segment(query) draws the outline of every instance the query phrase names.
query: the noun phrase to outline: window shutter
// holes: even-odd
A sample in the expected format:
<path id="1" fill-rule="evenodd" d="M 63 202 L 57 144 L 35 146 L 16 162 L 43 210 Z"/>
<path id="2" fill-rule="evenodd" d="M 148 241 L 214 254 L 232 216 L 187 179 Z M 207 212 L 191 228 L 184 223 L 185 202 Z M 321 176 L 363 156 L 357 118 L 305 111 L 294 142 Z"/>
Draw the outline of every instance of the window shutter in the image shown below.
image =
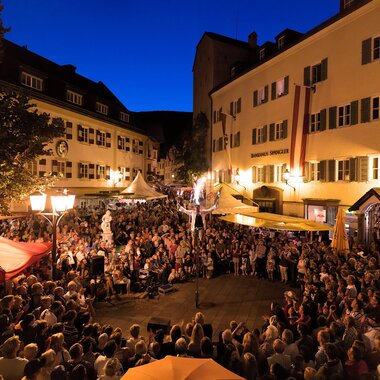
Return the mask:
<path id="1" fill-rule="evenodd" d="M 66 124 L 66 139 L 67 139 L 71 140 L 72 138 L 72 123 L 67 121 Z"/>
<path id="2" fill-rule="evenodd" d="M 289 121 L 285 120 L 283 122 L 283 139 L 286 139 L 288 136 L 288 122 Z"/>
<path id="3" fill-rule="evenodd" d="M 94 144 L 94 132 L 95 132 L 93 128 L 89 128 L 89 142 L 90 144 Z"/>
<path id="4" fill-rule="evenodd" d="M 337 107 L 330 107 L 329 110 L 329 129 L 334 129 L 336 128 L 337 118 Z"/>
<path id="5" fill-rule="evenodd" d="M 72 177 L 72 162 L 68 161 L 66 163 L 66 178 L 71 179 Z"/>
<path id="6" fill-rule="evenodd" d="M 264 102 L 267 102 L 268 101 L 269 93 L 269 87 L 267 84 L 264 89 Z"/>
<path id="7" fill-rule="evenodd" d="M 273 123 L 271 123 L 269 129 L 269 141 L 274 141 L 275 137 L 275 124 Z"/>
<path id="8" fill-rule="evenodd" d="M 321 182 L 325 182 L 327 181 L 326 172 L 327 162 L 326 160 L 322 160 L 320 163 L 320 180 Z"/>
<path id="9" fill-rule="evenodd" d="M 237 113 L 240 113 L 241 111 L 241 99 L 239 96 L 237 103 Z"/>
<path id="10" fill-rule="evenodd" d="M 328 160 L 328 182 L 335 182 L 336 180 L 335 172 L 336 166 L 335 160 Z"/>
<path id="11" fill-rule="evenodd" d="M 82 163 L 78 163 L 78 178 L 83 178 Z"/>
<path id="12" fill-rule="evenodd" d="M 110 180 L 110 166 L 106 166 L 106 180 Z"/>
<path id="13" fill-rule="evenodd" d="M 89 177 L 87 178 L 92 179 L 96 178 L 95 177 L 95 172 L 94 174 L 95 168 L 95 164 L 91 164 L 90 162 L 89 167 Z"/>
<path id="14" fill-rule="evenodd" d="M 262 170 L 263 175 L 262 182 L 266 182 L 268 177 L 267 174 L 268 167 L 266 166 L 264 166 Z"/>
<path id="15" fill-rule="evenodd" d="M 83 141 L 83 127 L 81 125 L 77 125 L 77 140 L 79 141 Z"/>
<path id="16" fill-rule="evenodd" d="M 257 181 L 257 173 L 256 173 L 257 171 L 256 166 L 253 166 L 252 169 L 252 183 L 256 183 Z"/>
<path id="17" fill-rule="evenodd" d="M 284 79 L 284 95 L 287 95 L 289 92 L 289 76 L 286 76 Z"/>
<path id="18" fill-rule="evenodd" d="M 274 165 L 269 165 L 269 177 L 268 181 L 269 183 L 273 183 L 274 181 L 274 169 L 275 169 Z"/>
<path id="19" fill-rule="evenodd" d="M 363 41 L 362 42 L 362 66 L 371 62 L 371 47 L 372 39 L 370 38 Z"/>
<path id="20" fill-rule="evenodd" d="M 305 162 L 303 170 L 303 182 L 309 182 L 310 180 L 310 162 Z"/>
<path id="21" fill-rule="evenodd" d="M 371 98 L 369 97 L 367 98 L 365 98 L 361 99 L 361 123 L 370 122 L 370 108 Z"/>
<path id="22" fill-rule="evenodd" d="M 122 137 L 121 136 L 117 136 L 118 142 L 118 149 L 121 150 L 122 148 Z"/>
<path id="23" fill-rule="evenodd" d="M 234 114 L 234 103 L 232 102 L 230 102 L 230 115 L 233 116 Z"/>
<path id="24" fill-rule="evenodd" d="M 100 137 L 101 134 L 100 131 L 96 130 L 96 145 L 100 145 L 101 144 Z"/>
<path id="25" fill-rule="evenodd" d="M 327 115 L 327 111 L 326 109 L 322 109 L 320 112 L 320 130 L 322 131 L 326 130 L 326 123 Z"/>
<path id="26" fill-rule="evenodd" d="M 263 128 L 263 142 L 265 143 L 267 140 L 267 126 L 266 124 Z"/>
<path id="27" fill-rule="evenodd" d="M 358 180 L 361 182 L 367 182 L 368 180 L 368 168 L 369 158 L 366 156 L 360 156 L 362 157 L 358 157 Z"/>
<path id="28" fill-rule="evenodd" d="M 95 170 L 96 168 L 95 173 L 95 175 L 96 179 L 100 179 L 99 166 L 101 166 L 97 164 Z"/>
<path id="29" fill-rule="evenodd" d="M 312 67 L 308 66 L 304 68 L 304 85 L 306 86 L 310 86 L 311 82 L 310 73 L 311 68 Z"/>
<path id="30" fill-rule="evenodd" d="M 358 101 L 356 100 L 351 102 L 351 125 L 355 125 L 358 124 Z"/>
<path id="31" fill-rule="evenodd" d="M 258 144 L 257 143 L 257 129 L 255 128 L 253 129 L 252 130 L 252 145 Z"/>
<path id="32" fill-rule="evenodd" d="M 253 107 L 256 107 L 258 104 L 258 92 L 256 89 L 253 93 Z"/>
<path id="33" fill-rule="evenodd" d="M 326 80 L 328 76 L 328 58 L 326 58 L 322 60 L 321 65 L 321 80 Z"/>
<path id="34" fill-rule="evenodd" d="M 356 181 L 357 181 L 357 158 L 350 158 L 349 161 L 349 177 L 351 182 Z"/>
<path id="35" fill-rule="evenodd" d="M 271 100 L 277 99 L 276 98 L 276 82 L 273 82 L 271 85 Z"/>
<path id="36" fill-rule="evenodd" d="M 235 146 L 238 147 L 240 146 L 240 132 L 239 130 L 236 134 L 235 139 Z"/>
<path id="37" fill-rule="evenodd" d="M 106 132 L 106 147 L 109 148 L 111 147 L 111 134 L 110 132 Z"/>

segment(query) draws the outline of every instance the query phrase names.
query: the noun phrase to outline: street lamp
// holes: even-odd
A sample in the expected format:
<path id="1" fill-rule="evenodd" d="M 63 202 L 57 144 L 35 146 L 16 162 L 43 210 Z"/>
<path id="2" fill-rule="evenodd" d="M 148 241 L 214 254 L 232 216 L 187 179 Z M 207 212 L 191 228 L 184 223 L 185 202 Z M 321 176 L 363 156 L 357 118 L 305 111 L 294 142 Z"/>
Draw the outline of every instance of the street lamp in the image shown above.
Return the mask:
<path id="1" fill-rule="evenodd" d="M 52 269 L 53 279 L 55 278 L 55 271 L 57 248 L 57 227 L 60 221 L 67 211 L 73 208 L 75 200 L 75 195 L 69 195 L 67 189 L 62 190 L 64 191 L 58 192 L 54 195 L 50 196 L 52 212 L 44 212 L 46 206 L 46 202 L 47 196 L 45 193 L 37 192 L 30 195 L 30 202 L 32 211 L 37 211 L 38 215 L 42 215 L 50 224 L 53 230 L 52 237 L 52 241 L 53 245 L 52 250 L 52 259 L 53 265 Z"/>
<path id="2" fill-rule="evenodd" d="M 293 188 L 294 191 L 296 191 L 296 188 L 287 182 L 289 181 L 291 176 L 289 171 L 290 170 L 286 169 L 283 174 L 283 178 L 284 180 L 286 185 L 292 188 Z"/>

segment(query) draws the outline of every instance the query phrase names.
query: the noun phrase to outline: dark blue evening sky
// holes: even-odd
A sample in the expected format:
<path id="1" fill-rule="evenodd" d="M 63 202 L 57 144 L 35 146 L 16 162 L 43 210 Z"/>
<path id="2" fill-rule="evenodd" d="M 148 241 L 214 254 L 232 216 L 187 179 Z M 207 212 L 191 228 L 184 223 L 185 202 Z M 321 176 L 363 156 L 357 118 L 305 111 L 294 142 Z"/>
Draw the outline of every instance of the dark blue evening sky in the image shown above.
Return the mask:
<path id="1" fill-rule="evenodd" d="M 103 81 L 131 111 L 169 110 L 182 111 L 192 111 L 192 67 L 197 44 L 205 31 L 209 31 L 246 41 L 249 33 L 257 31 L 259 44 L 269 41 L 274 41 L 274 37 L 287 27 L 304 33 L 339 12 L 339 0 L 204 0 L 106 0 L 3 0 L 3 23 L 13 29 L 5 37 L 20 45 L 26 45 L 32 51 L 59 64 L 72 64 L 77 67 L 77 72 L 95 81 Z"/>

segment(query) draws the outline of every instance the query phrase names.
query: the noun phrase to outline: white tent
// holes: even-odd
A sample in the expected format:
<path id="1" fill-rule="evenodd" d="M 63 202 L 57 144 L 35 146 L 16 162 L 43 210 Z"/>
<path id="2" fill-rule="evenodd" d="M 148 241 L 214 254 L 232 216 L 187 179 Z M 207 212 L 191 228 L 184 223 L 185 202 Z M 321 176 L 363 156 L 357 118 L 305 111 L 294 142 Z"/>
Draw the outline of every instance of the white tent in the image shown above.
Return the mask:
<path id="1" fill-rule="evenodd" d="M 131 184 L 119 194 L 123 195 L 125 199 L 126 198 L 140 199 L 149 200 L 162 198 L 166 198 L 167 196 L 160 193 L 155 190 L 150 186 L 146 183 L 140 171 L 139 171 L 137 175 Z"/>
<path id="2" fill-rule="evenodd" d="M 234 214 L 243 213 L 258 212 L 258 207 L 245 204 L 239 200 L 234 197 L 233 194 L 238 195 L 239 193 L 230 188 L 228 185 L 222 184 L 216 190 L 220 192 L 220 198 L 219 196 L 218 207 L 211 213 L 216 214 Z"/>

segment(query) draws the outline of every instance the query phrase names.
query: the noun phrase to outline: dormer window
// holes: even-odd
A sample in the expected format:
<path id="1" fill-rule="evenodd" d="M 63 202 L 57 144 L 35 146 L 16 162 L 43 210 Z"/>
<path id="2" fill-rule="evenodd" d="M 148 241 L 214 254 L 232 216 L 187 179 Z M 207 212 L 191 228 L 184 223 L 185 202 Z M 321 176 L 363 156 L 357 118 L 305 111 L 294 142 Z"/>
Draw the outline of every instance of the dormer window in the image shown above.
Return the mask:
<path id="1" fill-rule="evenodd" d="M 42 91 L 43 87 L 43 79 L 40 78 L 32 75 L 25 72 L 22 72 L 21 75 L 21 84 L 39 91 Z"/>
<path id="2" fill-rule="evenodd" d="M 129 121 L 129 114 L 128 114 L 124 112 L 120 112 L 120 120 L 128 123 Z"/>
<path id="3" fill-rule="evenodd" d="M 259 57 L 260 61 L 264 59 L 265 57 L 265 48 L 261 48 L 263 49 L 260 49 L 259 53 Z"/>
<path id="4" fill-rule="evenodd" d="M 68 90 L 67 89 L 66 96 L 66 100 L 70 102 L 78 105 L 82 105 L 83 103 L 83 96 L 75 92 Z"/>
<path id="5" fill-rule="evenodd" d="M 285 36 L 280 36 L 282 37 L 279 37 L 277 42 L 278 46 L 278 49 L 282 49 L 284 47 L 285 43 Z"/>
<path id="6" fill-rule="evenodd" d="M 346 9 L 350 8 L 353 4 L 355 0 L 344 0 L 343 3 L 343 8 Z"/>
<path id="7" fill-rule="evenodd" d="M 107 115 L 108 113 L 108 106 L 102 103 L 98 102 L 96 102 L 96 111 L 102 114 Z"/>

